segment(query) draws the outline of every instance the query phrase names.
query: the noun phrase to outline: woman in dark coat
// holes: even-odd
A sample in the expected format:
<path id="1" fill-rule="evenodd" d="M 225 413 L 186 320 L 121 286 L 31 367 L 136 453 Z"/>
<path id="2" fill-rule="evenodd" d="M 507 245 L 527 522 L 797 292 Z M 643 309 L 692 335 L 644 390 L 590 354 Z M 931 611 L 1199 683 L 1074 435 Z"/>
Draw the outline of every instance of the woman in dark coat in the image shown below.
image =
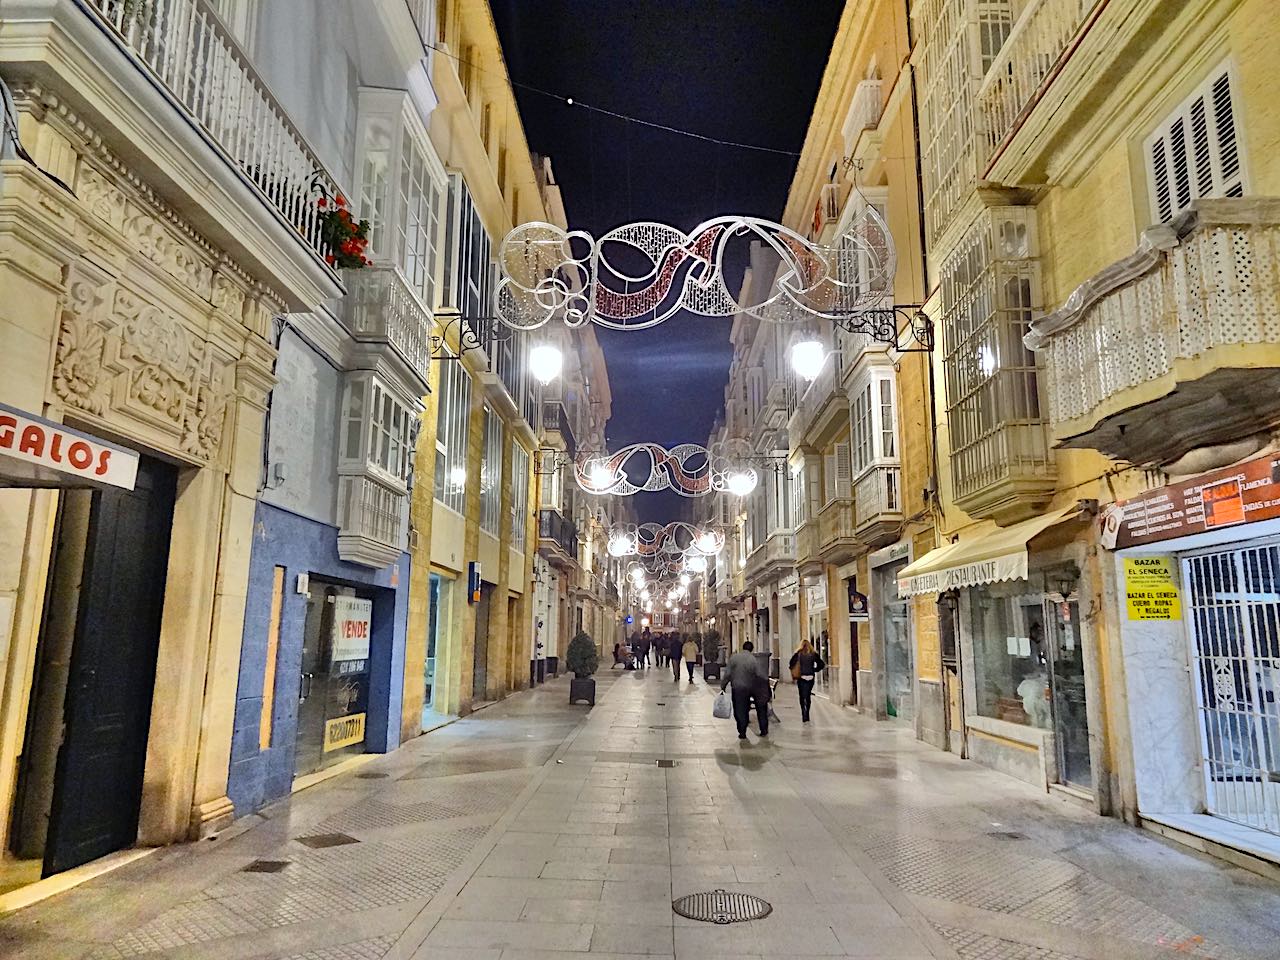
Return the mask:
<path id="1" fill-rule="evenodd" d="M 792 675 L 798 687 L 802 721 L 807 724 L 810 720 L 810 713 L 812 693 L 817 673 L 825 669 L 825 664 L 809 640 L 805 639 L 798 650 L 792 656 L 789 663 Z"/>

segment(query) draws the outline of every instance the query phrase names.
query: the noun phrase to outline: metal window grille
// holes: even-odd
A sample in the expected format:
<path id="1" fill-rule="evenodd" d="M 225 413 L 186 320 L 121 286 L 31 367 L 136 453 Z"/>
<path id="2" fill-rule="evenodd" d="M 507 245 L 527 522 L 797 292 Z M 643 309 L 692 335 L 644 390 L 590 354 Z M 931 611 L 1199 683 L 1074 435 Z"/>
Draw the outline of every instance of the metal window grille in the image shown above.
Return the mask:
<path id="1" fill-rule="evenodd" d="M 501 514 L 501 486 L 503 439 L 503 426 L 500 418 L 486 406 L 484 410 L 484 446 L 481 470 L 481 514 L 480 525 L 482 530 L 496 537 L 500 536 Z"/>
<path id="2" fill-rule="evenodd" d="M 530 455 L 518 442 L 512 441 L 512 523 L 511 546 L 518 551 L 525 552 L 527 545 L 527 526 L 529 509 Z"/>
<path id="3" fill-rule="evenodd" d="M 471 380 L 460 362 L 446 361 L 440 364 L 440 392 L 437 425 L 437 448 L 434 495 L 443 505 L 459 513 L 464 513 L 467 476 L 467 447 L 471 401 Z"/>
<path id="4" fill-rule="evenodd" d="M 1268 544 L 1183 558 L 1182 569 L 1189 611 L 1191 657 L 1194 665 L 1196 706 L 1199 719 L 1207 810 L 1213 815 L 1274 834 L 1280 834 L 1280 578 L 1280 545 Z"/>

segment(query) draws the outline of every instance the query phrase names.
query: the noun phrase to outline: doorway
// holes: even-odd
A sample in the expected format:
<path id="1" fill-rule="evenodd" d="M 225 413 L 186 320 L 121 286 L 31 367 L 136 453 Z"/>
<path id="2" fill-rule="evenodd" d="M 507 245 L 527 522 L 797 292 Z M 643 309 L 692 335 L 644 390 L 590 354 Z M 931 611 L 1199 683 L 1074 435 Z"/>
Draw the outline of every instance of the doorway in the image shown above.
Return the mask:
<path id="1" fill-rule="evenodd" d="M 369 655 L 372 620 L 372 596 L 353 587 L 312 577 L 304 626 L 294 764 L 294 776 L 303 776 L 331 766 L 351 755 L 364 752 L 369 692 Z"/>
<path id="2" fill-rule="evenodd" d="M 175 468 L 144 456 L 140 459 L 135 490 L 69 491 L 62 496 L 42 631 L 37 646 L 37 661 L 14 815 L 13 853 L 42 860 L 41 876 L 56 874 L 131 845 L 136 842 L 165 589 L 177 474 Z"/>
<path id="3" fill-rule="evenodd" d="M 914 716 L 914 647 L 911 629 L 910 601 L 899 596 L 897 588 L 897 576 L 907 564 L 903 561 L 875 569 L 876 585 L 875 595 L 879 598 L 878 609 L 883 655 L 884 709 L 887 717 L 910 721 Z"/>
<path id="4" fill-rule="evenodd" d="M 487 699 L 488 679 L 488 653 L 492 600 L 494 588 L 492 584 L 482 582 L 481 587 L 480 598 L 476 605 L 475 636 L 473 666 L 473 683 L 472 696 L 473 702 L 482 702 Z"/>
<path id="5" fill-rule="evenodd" d="M 1059 775 L 1060 782 L 1092 792 L 1093 786 L 1086 707 L 1086 689 L 1078 601 L 1073 598 L 1060 602 L 1046 601 L 1046 621 L 1048 625 L 1048 662 Z"/>

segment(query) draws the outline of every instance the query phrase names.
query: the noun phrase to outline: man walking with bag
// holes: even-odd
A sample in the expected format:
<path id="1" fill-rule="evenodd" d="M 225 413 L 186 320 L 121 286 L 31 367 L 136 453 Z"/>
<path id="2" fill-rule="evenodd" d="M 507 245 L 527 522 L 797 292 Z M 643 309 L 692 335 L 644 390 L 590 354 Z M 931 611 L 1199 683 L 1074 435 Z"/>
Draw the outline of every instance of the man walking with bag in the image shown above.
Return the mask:
<path id="1" fill-rule="evenodd" d="M 752 704 L 754 700 L 760 737 L 768 737 L 768 678 L 753 653 L 754 647 L 752 641 L 745 641 L 741 650 L 729 658 L 721 687 L 722 691 L 732 685 L 733 714 L 737 725 L 739 740 L 745 740 Z"/>

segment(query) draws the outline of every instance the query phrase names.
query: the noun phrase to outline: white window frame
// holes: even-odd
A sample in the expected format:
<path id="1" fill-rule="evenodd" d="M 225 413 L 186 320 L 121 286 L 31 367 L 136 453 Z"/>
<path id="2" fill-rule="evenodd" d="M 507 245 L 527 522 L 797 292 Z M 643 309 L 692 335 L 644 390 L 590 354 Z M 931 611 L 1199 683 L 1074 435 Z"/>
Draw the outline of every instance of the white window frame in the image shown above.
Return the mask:
<path id="1" fill-rule="evenodd" d="M 1215 67 L 1198 87 L 1160 122 L 1143 143 L 1143 158 L 1146 174 L 1150 214 L 1153 223 L 1168 222 L 1188 208 L 1194 200 L 1207 197 L 1240 197 L 1250 193 L 1242 128 L 1242 104 L 1239 79 L 1232 62 L 1228 59 Z M 1223 137 L 1228 125 L 1230 129 L 1229 150 L 1223 150 Z"/>
<path id="2" fill-rule="evenodd" d="M 401 492 L 406 491 L 412 464 L 412 441 L 415 411 L 404 395 L 370 372 L 358 371 L 345 375 L 339 457 L 342 474 L 367 473 L 378 478 Z"/>
<path id="3" fill-rule="evenodd" d="M 501 418 L 486 404 L 484 408 L 484 440 L 480 479 L 481 485 L 481 502 L 480 525 L 481 530 L 495 537 L 501 537 L 501 512 L 503 440 L 503 424 Z"/>
<path id="4" fill-rule="evenodd" d="M 512 465 L 511 472 L 512 496 L 512 525 L 510 543 L 511 547 L 523 553 L 527 550 L 530 473 L 530 454 L 514 438 L 511 442 Z"/>
<path id="5" fill-rule="evenodd" d="M 471 379 L 459 359 L 441 359 L 437 420 L 436 469 L 434 489 L 435 500 L 448 509 L 460 514 L 465 514 L 466 485 L 469 479 L 467 475 L 467 455 L 472 385 Z M 457 480 L 454 473 L 460 467 L 462 472 L 461 481 Z"/>

